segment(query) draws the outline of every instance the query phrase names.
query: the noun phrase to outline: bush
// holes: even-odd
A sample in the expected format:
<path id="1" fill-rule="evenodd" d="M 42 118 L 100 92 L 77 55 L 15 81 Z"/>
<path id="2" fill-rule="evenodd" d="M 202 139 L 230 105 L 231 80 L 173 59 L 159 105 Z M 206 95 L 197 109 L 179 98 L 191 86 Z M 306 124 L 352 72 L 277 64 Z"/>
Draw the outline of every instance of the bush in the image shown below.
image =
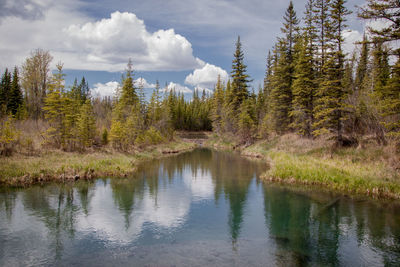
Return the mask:
<path id="1" fill-rule="evenodd" d="M 135 144 L 139 146 L 143 146 L 154 145 L 164 142 L 164 138 L 165 139 L 157 129 L 153 127 L 150 127 L 149 129 L 138 135 L 135 141 Z"/>
<path id="2" fill-rule="evenodd" d="M 19 133 L 15 128 L 14 121 L 13 117 L 9 116 L 6 119 L 1 122 L 0 133 L 0 155 L 7 156 L 11 156 L 11 155 L 15 149 L 15 147 L 18 141 Z"/>

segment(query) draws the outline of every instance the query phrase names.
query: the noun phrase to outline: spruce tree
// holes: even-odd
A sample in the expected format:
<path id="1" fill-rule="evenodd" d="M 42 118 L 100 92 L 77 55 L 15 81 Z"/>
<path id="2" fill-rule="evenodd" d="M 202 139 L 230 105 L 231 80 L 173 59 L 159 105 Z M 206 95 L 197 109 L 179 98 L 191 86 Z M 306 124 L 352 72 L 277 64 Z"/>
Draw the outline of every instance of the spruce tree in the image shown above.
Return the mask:
<path id="1" fill-rule="evenodd" d="M 348 109 L 348 105 L 346 102 L 348 94 L 349 93 L 343 85 L 344 69 L 344 64 L 343 39 L 342 34 L 345 28 L 346 16 L 350 13 L 344 5 L 347 1 L 343 0 L 333 0 L 330 4 L 330 15 L 331 19 L 330 26 L 330 31 L 327 33 L 330 38 L 329 42 L 331 49 L 328 51 L 323 68 L 323 79 L 318 92 L 318 97 L 317 104 L 315 108 L 315 116 L 316 120 L 314 124 L 316 130 L 313 132 L 317 135 L 329 132 L 333 132 L 339 145 L 343 139 L 343 124 L 346 117 L 346 112 Z"/>
<path id="2" fill-rule="evenodd" d="M 355 88 L 357 91 L 361 91 L 366 88 L 363 88 L 364 84 L 364 81 L 368 71 L 369 53 L 369 47 L 368 40 L 365 34 L 362 42 L 362 46 L 356 73 L 355 80 Z"/>
<path id="3" fill-rule="evenodd" d="M 314 119 L 313 115 L 314 99 L 314 95 L 316 91 L 315 74 L 313 63 L 313 54 L 310 54 L 309 45 L 310 40 L 305 35 L 303 41 L 299 41 L 297 44 L 299 47 L 300 53 L 296 62 L 295 73 L 295 78 L 293 85 L 293 108 L 290 114 L 293 118 L 292 128 L 293 128 L 301 135 L 310 137 L 312 133 L 312 126 Z"/>
<path id="4" fill-rule="evenodd" d="M 327 51 L 330 51 L 329 43 L 331 27 L 330 17 L 329 10 L 331 0 L 315 0 L 315 11 L 314 9 L 315 15 L 316 25 L 318 33 L 318 49 L 319 53 L 318 58 L 318 64 L 321 75 L 322 75 L 324 68 L 323 68 L 325 64 Z"/>
<path id="5" fill-rule="evenodd" d="M 400 40 L 400 1 L 396 0 L 367 0 L 367 4 L 360 7 L 359 9 L 358 16 L 366 20 L 377 20 L 382 21 L 384 26 L 382 27 L 375 28 L 371 26 L 368 27 L 369 32 L 373 35 L 374 41 L 375 43 L 380 42 L 384 43 L 396 41 Z M 394 54 L 400 57 L 400 47 L 394 50 Z"/>
<path id="6" fill-rule="evenodd" d="M 384 125 L 389 133 L 389 134 L 393 136 L 400 137 L 400 55 L 396 63 L 393 67 L 391 76 L 387 84 L 384 88 L 384 96 L 382 100 L 381 107 L 380 107 L 382 114 L 385 119 Z"/>
<path id="7" fill-rule="evenodd" d="M 78 136 L 82 147 L 89 147 L 93 145 L 94 140 L 96 131 L 95 118 L 92 105 L 90 99 L 86 99 L 85 103 L 81 106 L 78 120 L 77 125 L 79 133 Z"/>
<path id="8" fill-rule="evenodd" d="M 272 123 L 271 128 L 280 135 L 287 131 L 290 123 L 290 119 L 289 114 L 291 110 L 292 106 L 292 99 L 291 76 L 292 75 L 290 70 L 291 66 L 288 62 L 287 51 L 287 43 L 281 40 L 276 47 L 277 52 L 275 52 L 278 56 L 277 62 L 275 64 L 273 71 L 273 75 L 271 79 L 271 87 L 272 89 L 270 93 L 270 111 Z"/>
<path id="9" fill-rule="evenodd" d="M 239 110 L 241 104 L 244 100 L 248 98 L 249 94 L 248 90 L 249 76 L 246 72 L 247 67 L 244 63 L 244 55 L 242 50 L 242 46 L 239 35 L 236 44 L 236 49 L 234 54 L 234 58 L 232 62 L 232 73 L 231 71 L 232 80 L 231 84 L 232 90 L 232 99 L 233 103 L 232 104 L 235 111 Z"/>
<path id="10" fill-rule="evenodd" d="M 23 102 L 23 97 L 19 80 L 19 75 L 17 67 L 15 67 L 14 70 L 11 85 L 11 91 L 9 97 L 7 108 L 7 110 L 13 114 L 14 115 L 16 115 L 18 111 L 22 108 Z"/>
<path id="11" fill-rule="evenodd" d="M 9 110 L 8 110 L 10 94 L 11 94 L 11 74 L 8 70 L 7 67 L 6 69 L 3 75 L 2 75 L 0 87 L 0 114 L 4 114 L 2 115 L 8 114 Z"/>
<path id="12" fill-rule="evenodd" d="M 47 129 L 47 133 L 50 139 L 58 146 L 65 147 L 66 141 L 67 131 L 65 123 L 65 111 L 64 113 L 65 106 L 63 92 L 64 94 L 64 77 L 65 75 L 62 71 L 62 64 L 58 64 L 57 67 L 58 72 L 54 74 L 51 82 L 48 87 L 49 91 L 44 101 L 44 105 L 43 109 L 45 113 L 45 117 L 51 126 Z"/>
<path id="13" fill-rule="evenodd" d="M 240 135 L 242 141 L 248 144 L 252 142 L 256 128 L 256 124 L 255 123 L 253 110 L 254 104 L 251 98 L 250 98 L 246 100 L 241 104 L 240 111 L 238 119 L 238 129 L 239 137 Z"/>
<path id="14" fill-rule="evenodd" d="M 224 86 L 221 81 L 220 75 L 218 75 L 217 83 L 216 83 L 213 96 L 212 99 L 212 111 L 211 116 L 212 120 L 213 130 L 218 133 L 221 133 L 222 129 L 222 117 L 224 101 L 224 94 L 225 94 L 224 90 Z"/>

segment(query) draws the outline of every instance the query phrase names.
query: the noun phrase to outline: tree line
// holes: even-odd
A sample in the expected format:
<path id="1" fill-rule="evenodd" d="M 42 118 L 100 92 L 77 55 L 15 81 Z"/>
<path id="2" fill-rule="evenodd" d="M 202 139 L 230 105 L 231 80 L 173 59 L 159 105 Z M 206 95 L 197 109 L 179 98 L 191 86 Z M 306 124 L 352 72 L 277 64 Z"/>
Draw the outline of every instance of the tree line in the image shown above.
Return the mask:
<path id="1" fill-rule="evenodd" d="M 367 20 L 383 20 L 389 23 L 381 29 L 369 28 L 362 41 L 357 44 L 360 51 L 349 55 L 345 54 L 343 34 L 347 29 L 346 18 L 351 12 L 345 6 L 346 0 L 308 0 L 303 18 L 299 19 L 291 1 L 284 15 L 281 34 L 268 54 L 264 82 L 257 92 L 250 87 L 251 79 L 247 73 L 241 41 L 238 37 L 232 62 L 231 78 L 226 82 L 218 78 L 212 95 L 195 91 L 190 101 L 185 100 L 184 95 L 167 88 L 161 89 L 158 81 L 149 101 L 145 97 L 143 85 L 135 81 L 132 61 L 128 62 L 121 84 L 114 96 L 102 98 L 91 96 L 87 81 L 83 77 L 80 83 L 75 79 L 74 85 L 66 88 L 61 62 L 57 66 L 57 70 L 54 74 L 49 70 L 53 58 L 48 51 L 36 49 L 25 61 L 19 71 L 16 67 L 12 75 L 7 68 L 1 78 L 0 89 L 0 114 L 3 118 L 0 144 L 10 144 L 13 136 L 12 120 L 46 120 L 48 127 L 45 136 L 46 142 L 55 147 L 67 150 L 78 150 L 110 143 L 116 149 L 131 150 L 141 146 L 156 144 L 172 138 L 174 130 L 212 130 L 221 135 L 232 135 L 238 137 L 242 143 L 251 143 L 258 139 L 262 139 L 291 132 L 310 138 L 323 135 L 333 137 L 339 146 L 365 135 L 373 135 L 379 143 L 386 144 L 388 137 L 397 139 L 400 135 L 400 49 L 393 48 L 392 42 L 400 40 L 400 3 L 394 0 L 368 0 L 366 4 L 358 9 L 358 17 Z"/>
<path id="2" fill-rule="evenodd" d="M 345 6 L 346 0 L 308 0 L 303 20 L 299 20 L 291 1 L 285 13 L 281 30 L 282 34 L 277 40 L 273 48 L 268 54 L 264 83 L 257 95 L 249 90 L 249 77 L 246 73 L 246 66 L 243 61 L 240 36 L 237 41 L 232 67 L 231 80 L 224 84 L 218 81 L 212 100 L 212 108 L 213 130 L 222 133 L 238 133 L 244 142 L 251 142 L 257 139 L 292 132 L 309 138 L 324 135 L 332 136 L 338 145 L 343 145 L 364 135 L 370 134 L 375 136 L 379 143 L 385 144 L 387 136 L 400 137 L 400 49 L 391 48 L 390 43 L 400 39 L 400 17 L 398 12 L 400 5 L 398 1 L 379 1 L 369 0 L 364 8 L 359 8 L 358 17 L 368 20 L 384 19 L 391 25 L 379 30 L 372 28 L 364 36 L 364 40 L 357 45 L 362 47 L 359 55 L 355 52 L 351 55 L 345 55 L 343 33 L 347 30 L 346 17 L 351 13 Z M 391 56 L 397 61 L 394 65 L 390 65 Z"/>

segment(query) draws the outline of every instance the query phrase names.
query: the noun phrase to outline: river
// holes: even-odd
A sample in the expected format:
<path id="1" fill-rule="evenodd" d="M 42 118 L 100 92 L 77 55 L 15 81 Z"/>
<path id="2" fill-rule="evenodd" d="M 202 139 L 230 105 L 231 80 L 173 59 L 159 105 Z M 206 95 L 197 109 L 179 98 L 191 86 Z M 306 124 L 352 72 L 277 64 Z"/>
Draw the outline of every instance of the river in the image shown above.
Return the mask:
<path id="1" fill-rule="evenodd" d="M 262 182 L 259 177 L 268 167 L 262 162 L 243 158 L 233 153 L 216 151 L 201 148 L 175 156 L 145 162 L 139 166 L 135 177 L 98 179 L 90 182 L 82 181 L 72 184 L 51 184 L 23 189 L 1 189 L 0 194 L 0 266 L 232 266 L 385 266 L 398 266 L 400 262 L 400 208 L 392 203 L 378 203 L 299 188 L 291 188 Z"/>

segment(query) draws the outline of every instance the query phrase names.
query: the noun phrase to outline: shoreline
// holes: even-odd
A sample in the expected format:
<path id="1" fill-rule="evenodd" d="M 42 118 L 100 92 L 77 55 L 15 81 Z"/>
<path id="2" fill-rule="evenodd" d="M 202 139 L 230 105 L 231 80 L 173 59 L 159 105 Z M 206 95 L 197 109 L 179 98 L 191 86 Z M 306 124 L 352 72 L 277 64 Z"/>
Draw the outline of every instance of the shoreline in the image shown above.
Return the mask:
<path id="1" fill-rule="evenodd" d="M 112 150 L 98 150 L 80 153 L 76 152 L 66 152 L 58 150 L 46 151 L 40 155 L 28 156 L 17 154 L 8 158 L 0 158 L 0 188 L 22 188 L 32 186 L 38 184 L 44 184 L 54 182 L 59 183 L 74 182 L 80 180 L 92 180 L 101 177 L 126 177 L 134 173 L 138 164 L 144 161 L 175 155 L 194 149 L 198 146 L 194 143 L 184 142 L 176 139 L 170 142 L 148 147 L 144 149 L 130 153 L 120 152 Z"/>
<path id="2" fill-rule="evenodd" d="M 201 146 L 221 151 L 237 151 L 241 156 L 253 159 L 266 161 L 270 168 L 259 177 L 265 182 L 287 185 L 295 185 L 319 188 L 333 192 L 365 197 L 372 199 L 400 199 L 400 172 L 388 165 L 387 160 L 383 161 L 382 147 L 374 147 L 369 150 L 352 148 L 341 148 L 334 152 L 330 151 L 326 142 L 316 142 L 291 136 L 279 137 L 269 141 L 261 141 L 247 147 L 241 147 L 227 137 L 221 138 L 209 133 L 207 138 Z M 198 146 L 197 142 L 179 138 L 170 142 L 148 147 L 142 150 L 131 153 L 125 153 L 112 150 L 99 150 L 82 153 L 72 152 L 65 152 L 57 150 L 44 152 L 37 156 L 30 156 L 16 155 L 9 158 L 1 158 L 2 164 L 0 168 L 0 188 L 15 187 L 27 187 L 37 184 L 43 184 L 53 182 L 63 183 L 81 180 L 91 180 L 101 177 L 126 177 L 134 173 L 138 164 L 144 161 L 173 155 L 192 150 Z"/>
<path id="3" fill-rule="evenodd" d="M 400 200 L 400 170 L 390 164 L 391 158 L 387 154 L 384 147 L 376 146 L 365 148 L 340 148 L 332 152 L 329 142 L 309 140 L 290 135 L 275 138 L 269 141 L 261 141 L 247 147 L 238 146 L 233 139 L 221 138 L 214 135 L 205 145 L 216 150 L 229 151 L 238 151 L 243 157 L 266 160 L 270 167 L 260 178 L 265 182 L 287 185 L 297 185 L 318 188 L 348 195 L 366 197 L 370 199 Z"/>

